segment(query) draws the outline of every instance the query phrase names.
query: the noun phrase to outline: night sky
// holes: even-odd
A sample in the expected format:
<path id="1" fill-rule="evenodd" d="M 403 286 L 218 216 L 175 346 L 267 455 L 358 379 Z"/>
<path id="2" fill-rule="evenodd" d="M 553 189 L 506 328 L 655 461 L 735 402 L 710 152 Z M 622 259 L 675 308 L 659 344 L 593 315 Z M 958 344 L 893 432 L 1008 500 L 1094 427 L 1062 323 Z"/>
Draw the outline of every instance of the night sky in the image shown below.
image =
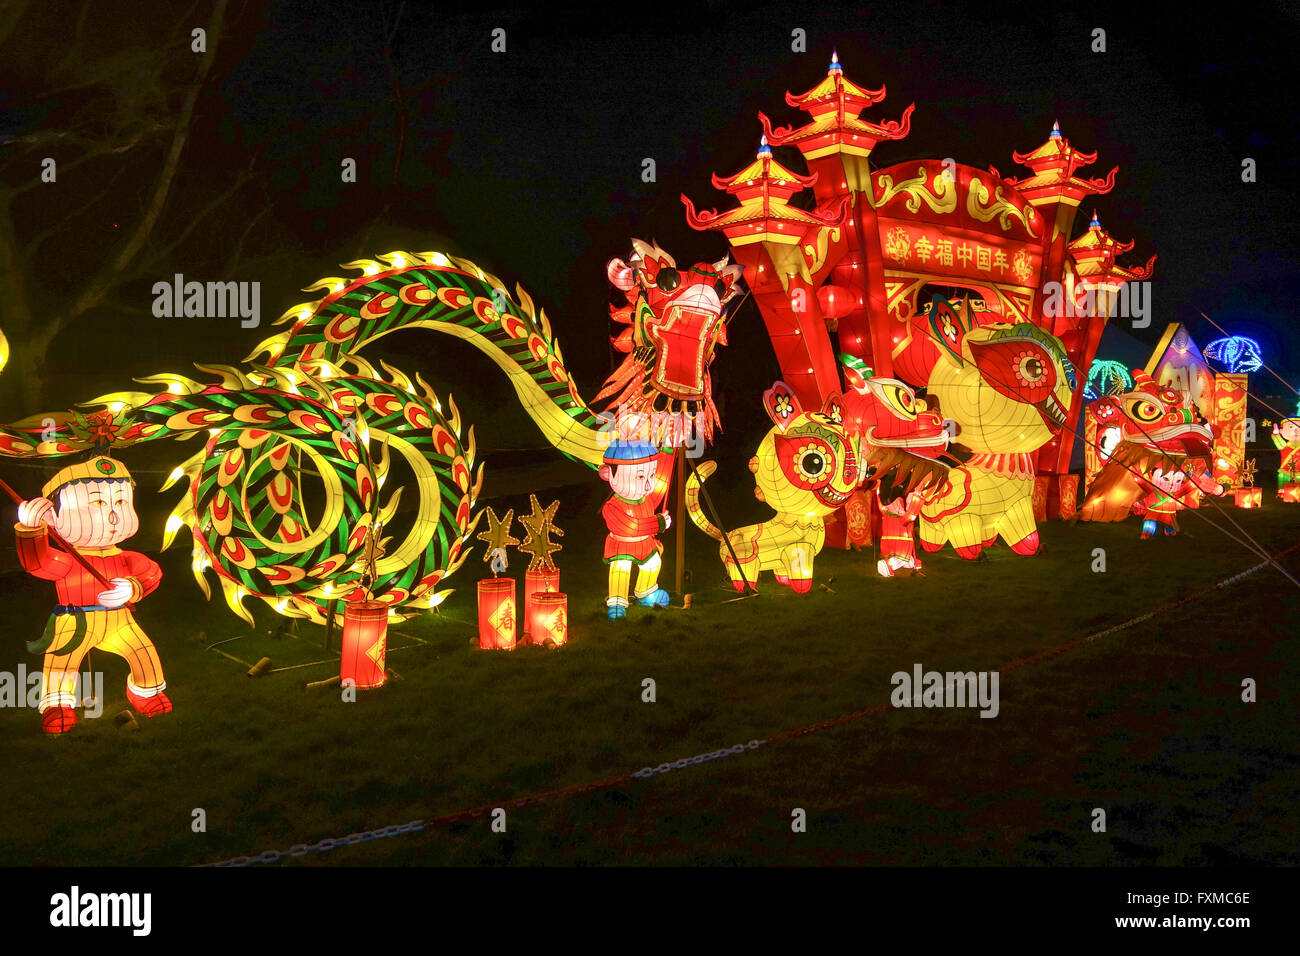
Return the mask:
<path id="1" fill-rule="evenodd" d="M 512 285 L 518 281 L 546 308 L 584 395 L 593 396 L 610 367 L 605 260 L 628 253 L 630 236 L 657 240 L 683 263 L 725 254 L 724 239 L 688 229 L 678 195 L 685 191 L 701 209 L 731 207 L 708 177 L 741 169 L 758 146 L 760 109 L 781 126 L 803 120 L 782 98 L 815 85 L 835 48 L 849 79 L 889 93 L 866 117 L 895 120 L 915 101 L 911 135 L 876 149 L 874 167 L 932 155 L 1023 177 L 1010 155 L 1042 144 L 1054 119 L 1074 146 L 1100 154 L 1088 177 L 1119 167 L 1115 190 L 1080 208 L 1076 236 L 1094 208 L 1113 237 L 1135 241 L 1129 264 L 1157 255 L 1151 342 L 1169 321 L 1187 321 L 1201 345 L 1218 336 L 1197 314 L 1262 342 L 1266 360 L 1293 382 L 1300 378 L 1300 348 L 1293 343 L 1300 225 L 1294 87 L 1286 71 L 1300 38 L 1296 4 L 1220 9 L 1211 23 L 1174 4 L 1165 9 L 991 5 L 989 12 L 925 3 L 805 10 L 794 4 L 668 8 L 647 4 L 555 11 L 450 12 L 446 5 L 318 2 L 230 5 L 212 73 L 198 99 L 192 133 L 152 249 L 156 259 L 57 340 L 52 405 L 128 386 L 130 376 L 242 359 L 282 310 L 308 297 L 297 290 L 351 259 L 397 249 L 442 251 L 471 258 Z M 55 310 L 123 240 L 154 180 L 198 56 L 189 52 L 189 29 L 207 24 L 212 3 L 154 3 L 32 4 L 9 35 L 0 72 L 0 177 L 7 188 L 38 174 L 39 155 L 74 160 L 81 141 L 143 117 L 136 146 L 60 176 L 60 185 L 24 193 L 13 205 L 18 244 L 58 222 L 33 266 L 31 295 L 38 309 Z M 262 283 L 263 328 L 244 331 L 236 320 L 160 320 L 150 314 L 152 283 L 180 271 L 193 280 L 257 279 Z M 427 334 L 392 345 L 405 367 L 484 404 L 503 383 L 486 360 L 454 340 Z M 778 371 L 753 302 L 746 304 L 714 369 L 728 408 L 753 405 Z M 217 206 L 170 252 L 164 248 L 216 199 Z M 358 160 L 359 183 L 340 183 L 342 157 Z M 114 191 L 88 209 L 69 215 L 109 180 Z M 791 29 L 806 29 L 808 53 L 791 53 Z M 799 172 L 806 169 L 796 150 L 781 149 L 776 158 Z M 1242 157 L 1258 161 L 1258 182 L 1241 182 Z M 490 52 L 490 31 L 507 30 L 507 53 Z M 1095 27 L 1106 29 L 1108 53 L 1090 51 Z M 656 159 L 658 182 L 642 183 L 641 162 Z M 223 200 L 220 194 L 245 171 L 251 180 Z M 29 395 L 8 417 L 34 412 Z"/>

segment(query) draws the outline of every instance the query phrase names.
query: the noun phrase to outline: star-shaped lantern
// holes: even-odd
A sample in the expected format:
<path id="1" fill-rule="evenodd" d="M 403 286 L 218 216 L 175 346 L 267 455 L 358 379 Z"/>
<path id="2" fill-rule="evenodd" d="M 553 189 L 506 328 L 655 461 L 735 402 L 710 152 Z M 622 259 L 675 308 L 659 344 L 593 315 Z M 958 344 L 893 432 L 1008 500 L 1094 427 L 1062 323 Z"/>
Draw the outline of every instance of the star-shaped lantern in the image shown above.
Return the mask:
<path id="1" fill-rule="evenodd" d="M 519 520 L 526 533 L 525 541 L 519 545 L 519 550 L 531 556 L 528 571 L 540 570 L 555 571 L 556 567 L 551 555 L 561 549 L 561 545 L 550 540 L 552 535 L 562 537 L 565 533 L 553 523 L 559 502 L 555 500 L 543 510 L 534 494 L 530 494 L 531 512 L 527 515 L 520 515 Z"/>
<path id="2" fill-rule="evenodd" d="M 492 508 L 488 506 L 486 510 L 489 526 L 488 530 L 477 533 L 477 539 L 485 542 L 487 546 L 483 560 L 490 561 L 494 574 L 506 571 L 506 547 L 520 545 L 520 540 L 512 536 L 510 532 L 514 517 L 513 509 L 508 509 L 503 518 L 498 519 Z"/>

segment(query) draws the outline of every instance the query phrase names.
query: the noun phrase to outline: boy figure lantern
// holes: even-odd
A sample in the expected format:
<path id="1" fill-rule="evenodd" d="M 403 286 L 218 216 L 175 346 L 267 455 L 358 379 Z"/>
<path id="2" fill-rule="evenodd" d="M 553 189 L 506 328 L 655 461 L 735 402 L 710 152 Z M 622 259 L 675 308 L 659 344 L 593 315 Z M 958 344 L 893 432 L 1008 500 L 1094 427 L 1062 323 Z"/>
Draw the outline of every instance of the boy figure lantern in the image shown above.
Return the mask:
<path id="1" fill-rule="evenodd" d="M 1176 511 L 1189 506 L 1183 496 L 1191 487 L 1184 472 L 1176 469 L 1164 470 L 1156 468 L 1144 482 L 1152 486 L 1151 490 L 1133 506 L 1135 513 L 1145 515 L 1140 538 L 1149 539 L 1159 530 L 1165 535 L 1174 535 L 1178 533 Z"/>
<path id="2" fill-rule="evenodd" d="M 157 563 L 139 552 L 121 550 L 117 545 L 133 536 L 140 525 L 133 503 L 134 482 L 125 466 L 112 458 L 102 456 L 62 469 L 42 488 L 42 496 L 20 503 L 16 528 L 18 559 L 28 574 L 55 582 L 58 600 L 42 638 L 27 645 L 33 653 L 43 653 L 42 729 L 49 735 L 69 732 L 76 723 L 76 684 L 81 662 L 92 647 L 122 656 L 130 667 L 125 693 L 131 706 L 146 718 L 171 711 L 163 671 L 154 645 L 132 616 L 133 605 L 156 589 L 163 575 Z M 50 546 L 49 524 L 111 587 L 107 587 L 71 555 Z M 59 503 L 57 513 L 51 499 L 57 493 Z"/>
<path id="3" fill-rule="evenodd" d="M 1277 480 L 1278 486 L 1277 495 L 1283 502 L 1294 503 L 1300 502 L 1300 417 L 1291 417 L 1274 424 L 1271 436 L 1272 442 L 1281 453 Z"/>
<path id="4" fill-rule="evenodd" d="M 897 572 L 906 570 L 920 574 L 922 570 L 922 562 L 916 557 L 915 550 L 914 525 L 925 500 L 921 493 L 913 492 L 895 496 L 887 502 L 884 491 L 878 487 L 877 492 L 881 514 L 880 557 L 877 566 L 878 573 L 885 577 L 894 577 Z"/>
<path id="5" fill-rule="evenodd" d="M 632 564 L 638 565 L 637 586 L 633 596 L 642 607 L 665 607 L 671 601 L 668 592 L 658 586 L 662 547 L 656 536 L 672 526 L 668 512 L 656 513 L 662 496 L 657 487 L 661 479 L 665 479 L 674 459 L 673 454 L 663 452 L 649 441 L 616 439 L 606 449 L 599 476 L 609 483 L 613 493 L 601 510 L 608 530 L 603 558 L 609 565 L 607 615 L 610 620 L 624 619 L 628 605 Z"/>

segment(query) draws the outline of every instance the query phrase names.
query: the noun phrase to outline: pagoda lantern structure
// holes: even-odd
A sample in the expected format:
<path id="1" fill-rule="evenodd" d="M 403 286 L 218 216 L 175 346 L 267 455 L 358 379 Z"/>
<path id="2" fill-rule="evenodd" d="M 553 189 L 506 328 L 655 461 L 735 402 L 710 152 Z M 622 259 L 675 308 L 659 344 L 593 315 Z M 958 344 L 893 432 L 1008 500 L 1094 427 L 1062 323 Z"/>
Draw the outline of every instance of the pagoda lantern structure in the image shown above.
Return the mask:
<path id="1" fill-rule="evenodd" d="M 829 207 L 847 197 L 850 214 L 845 224 L 844 251 L 832 262 L 822 249 L 806 243 L 802 251 L 810 273 L 828 272 L 829 291 L 822 298 L 835 298 L 845 303 L 835 319 L 841 350 L 865 361 L 879 374 L 891 374 L 889 331 L 884 322 L 876 323 L 877 339 L 873 339 L 872 312 L 883 316 L 885 309 L 883 258 L 877 235 L 876 211 L 872 199 L 870 155 L 879 142 L 906 138 L 915 104 L 908 105 L 900 120 L 877 123 L 860 118 L 861 111 L 884 100 L 887 89 L 867 90 L 847 79 L 834 52 L 825 79 L 802 95 L 785 94 L 787 105 L 809 113 L 810 121 L 798 129 L 772 127 L 766 114 L 758 113 L 767 141 L 775 146 L 795 145 L 818 180 L 813 189 L 819 208 Z"/>
<path id="2" fill-rule="evenodd" d="M 787 231 L 785 248 L 768 247 L 779 263 L 775 272 L 758 256 L 763 272 L 751 269 L 735 234 L 727 233 L 738 261 L 746 265 L 746 278 L 771 329 L 766 306 L 777 313 L 783 310 L 806 316 L 804 334 L 810 332 L 827 343 L 824 351 L 801 344 L 802 352 L 820 352 L 821 361 L 805 365 L 814 371 L 800 375 L 794 364 L 781 363 L 784 378 L 794 388 L 800 400 L 819 407 L 828 395 L 842 388 L 827 325 L 838 334 L 838 349 L 863 359 L 881 374 L 889 372 L 889 348 L 873 348 L 871 311 L 884 309 L 881 248 L 875 237 L 875 213 L 870 194 L 870 154 L 878 142 L 907 136 L 912 105 L 898 122 L 875 123 L 860 118 L 860 112 L 884 99 L 886 89 L 866 90 L 846 78 L 834 53 L 825 78 L 803 95 L 786 94 L 786 103 L 809 114 L 811 120 L 799 129 L 773 127 L 768 117 L 759 112 L 765 147 L 794 146 L 800 150 L 812 175 L 798 181 L 814 191 L 816 225 L 796 237 Z M 682 196 L 688 207 L 688 223 L 694 228 L 718 228 L 691 215 L 690 200 Z M 806 382 L 811 374 L 817 386 L 814 392 L 795 383 L 791 376 Z M 878 334 L 883 344 L 889 331 L 882 324 Z M 733 191 L 714 177 L 715 186 Z M 765 299 L 758 299 L 760 287 L 768 293 Z M 788 176 L 796 176 L 776 164 Z"/>
<path id="3" fill-rule="evenodd" d="M 765 137 L 753 161 L 730 178 L 712 177 L 713 186 L 734 196 L 740 205 L 725 212 L 697 211 L 684 194 L 688 223 L 693 229 L 720 231 L 727 237 L 762 315 L 785 379 L 802 402 L 820 408 L 823 397 L 841 389 L 837 361 L 826 332 L 825 319 L 816 292 L 826 275 L 809 270 L 802 248 L 836 246 L 837 255 L 842 255 L 848 197 L 843 197 L 810 213 L 788 204 L 793 195 L 817 183 L 819 175 L 800 176 L 777 162 Z"/>
<path id="4" fill-rule="evenodd" d="M 876 146 L 908 136 L 913 104 L 895 122 L 863 120 L 861 113 L 885 99 L 885 89 L 871 90 L 853 84 L 834 55 L 824 79 L 803 95 L 786 94 L 787 104 L 810 115 L 802 127 L 776 127 L 760 112 L 764 143 L 756 160 L 731 179 L 712 178 L 715 186 L 737 197 L 741 206 L 726 213 L 697 213 L 684 195 L 689 225 L 725 233 L 767 323 L 784 377 L 805 405 L 818 406 L 841 385 L 834 355 L 847 352 L 879 373 L 924 388 L 941 350 L 918 317 L 936 292 L 967 301 L 979 323 L 1032 323 L 1060 337 L 1077 372 L 1070 419 L 1065 429 L 1035 455 L 1037 475 L 1047 484 L 1043 498 L 1049 515 L 1060 515 L 1061 479 L 1067 471 L 1087 377 L 1106 320 L 1114 315 L 1128 282 L 1150 277 L 1152 267 L 1123 267 L 1115 261 L 1132 246 L 1112 240 L 1095 221 L 1072 243 L 1075 216 L 1084 199 L 1111 192 L 1117 169 L 1100 179 L 1078 174 L 1097 159 L 1072 147 L 1055 123 L 1046 142 L 1031 152 L 1011 154 L 1031 172 L 1020 180 L 946 159 L 924 158 L 872 167 Z M 804 177 L 775 162 L 772 147 L 799 148 L 809 171 Z M 788 198 L 810 187 L 816 205 L 808 212 L 787 205 Z"/>
<path id="5" fill-rule="evenodd" d="M 1068 253 L 1067 248 L 1079 206 L 1084 198 L 1109 193 L 1113 188 L 1118 167 L 1112 168 L 1105 179 L 1085 179 L 1075 174 L 1079 169 L 1096 162 L 1097 153 L 1084 153 L 1072 147 L 1059 128 L 1059 122 L 1054 122 L 1047 141 L 1027 154 L 1012 152 L 1014 162 L 1030 168 L 1033 174 L 1022 179 L 1011 179 L 1006 182 L 1027 199 L 1045 219 L 1048 226 L 1044 244 L 1039 285 L 1040 290 L 1050 281 L 1063 281 Z M 1055 332 L 1051 326 L 1044 324 L 1049 330 Z"/>

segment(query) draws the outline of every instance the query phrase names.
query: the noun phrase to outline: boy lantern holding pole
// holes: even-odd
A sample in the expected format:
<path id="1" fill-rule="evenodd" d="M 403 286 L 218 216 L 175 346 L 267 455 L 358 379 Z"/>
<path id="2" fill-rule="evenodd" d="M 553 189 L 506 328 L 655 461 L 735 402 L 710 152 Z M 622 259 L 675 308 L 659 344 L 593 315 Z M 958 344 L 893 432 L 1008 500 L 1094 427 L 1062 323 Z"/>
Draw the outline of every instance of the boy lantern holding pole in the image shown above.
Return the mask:
<path id="1" fill-rule="evenodd" d="M 613 493 L 601 510 L 608 530 L 603 558 L 609 565 L 607 615 L 610 620 L 624 619 L 629 603 L 632 565 L 637 564 L 637 586 L 632 595 L 640 606 L 659 608 L 668 605 L 670 597 L 666 590 L 658 586 L 662 546 L 656 536 L 671 527 L 671 518 L 667 511 L 658 512 L 675 457 L 671 451 L 662 451 L 648 440 L 615 439 L 606 449 L 598 476 L 609 483 Z"/>
<path id="2" fill-rule="evenodd" d="M 166 693 L 163 670 L 153 643 L 133 618 L 133 605 L 156 589 L 163 575 L 157 563 L 139 552 L 121 550 L 117 545 L 133 536 L 140 525 L 133 501 L 134 483 L 126 467 L 120 462 L 103 455 L 65 468 L 45 484 L 39 498 L 19 502 L 16 532 L 18 558 L 23 568 L 35 577 L 54 581 L 58 600 L 41 639 L 27 644 L 32 653 L 43 653 L 42 729 L 48 734 L 66 733 L 76 724 L 76 687 L 80 664 L 92 647 L 122 656 L 130 667 L 125 693 L 130 704 L 141 716 L 152 717 L 173 710 Z M 51 547 L 51 537 L 62 549 Z"/>

